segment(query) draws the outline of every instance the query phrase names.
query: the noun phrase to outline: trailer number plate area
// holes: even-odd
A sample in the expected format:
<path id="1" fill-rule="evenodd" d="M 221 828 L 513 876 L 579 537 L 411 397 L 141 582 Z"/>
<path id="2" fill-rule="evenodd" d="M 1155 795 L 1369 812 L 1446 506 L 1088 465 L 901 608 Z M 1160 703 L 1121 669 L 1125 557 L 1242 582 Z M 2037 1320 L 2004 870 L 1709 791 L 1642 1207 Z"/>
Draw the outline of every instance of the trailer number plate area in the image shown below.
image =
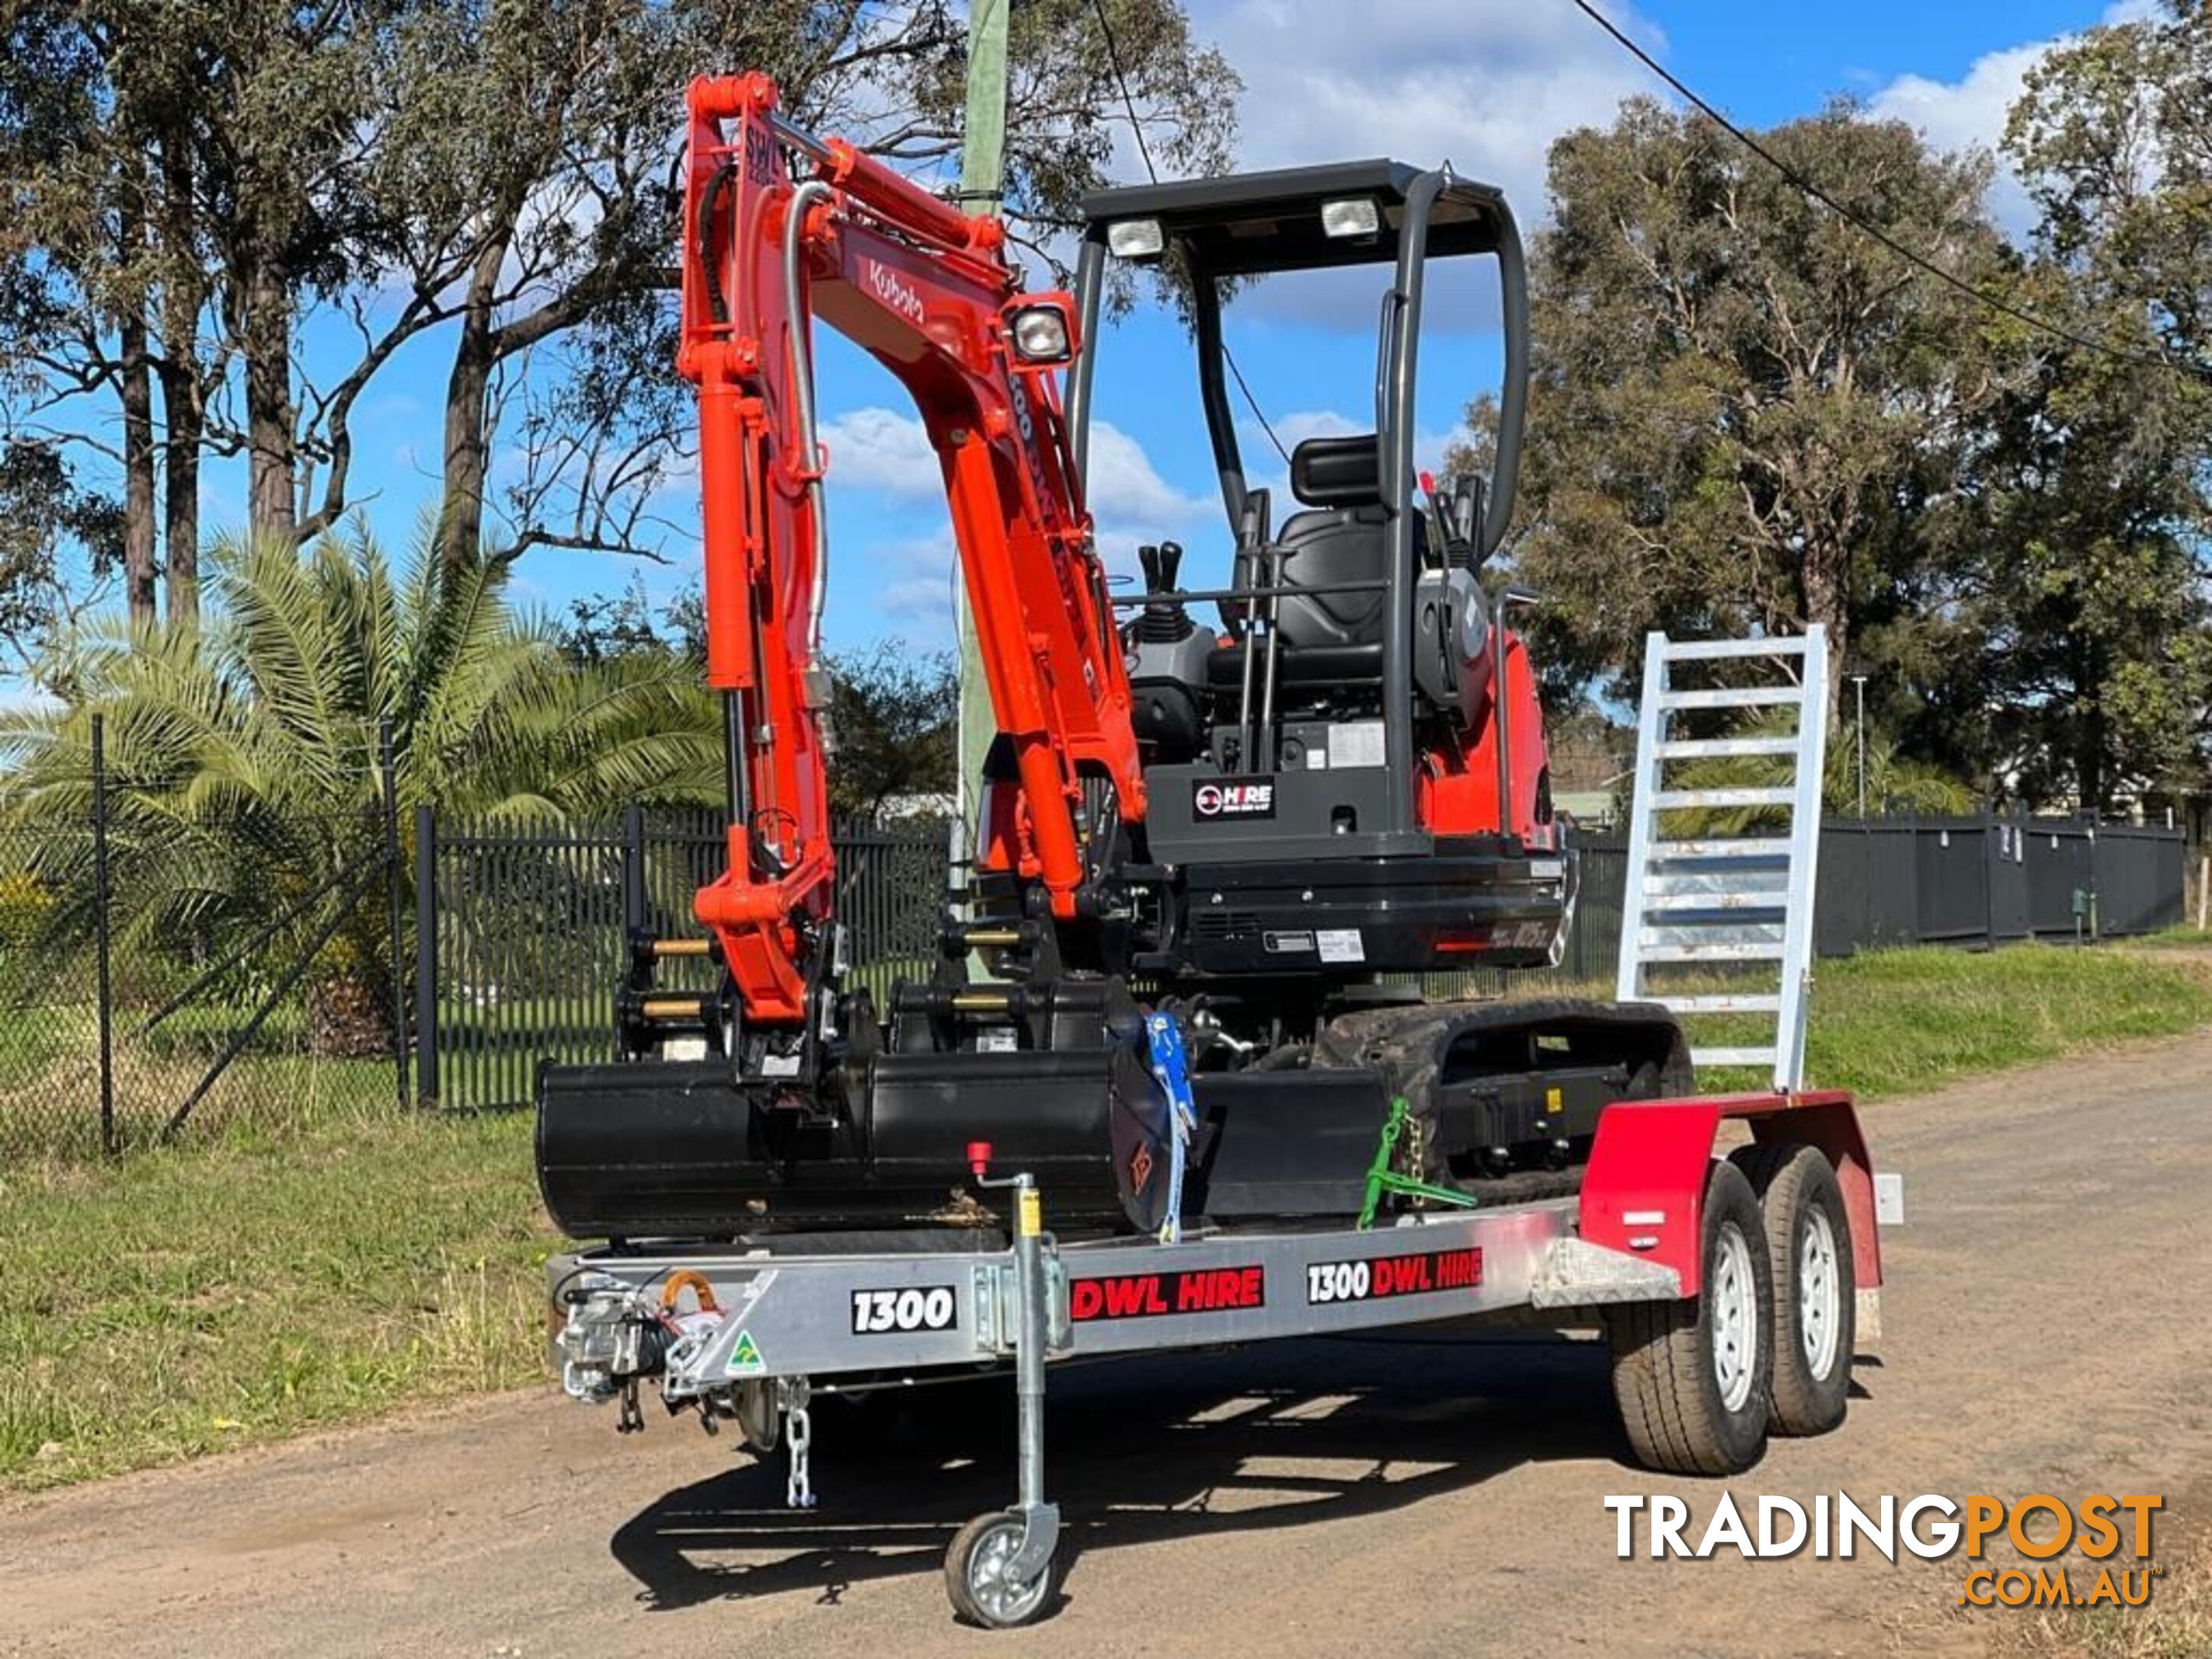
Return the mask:
<path id="1" fill-rule="evenodd" d="M 852 1330 L 854 1334 L 880 1334 L 952 1329 L 957 1316 L 956 1294 L 950 1285 L 891 1290 L 856 1290 L 852 1292 Z"/>
<path id="2" fill-rule="evenodd" d="M 1076 1323 L 1134 1318 L 1203 1314 L 1262 1308 L 1265 1304 L 1265 1270 L 1260 1265 L 1103 1276 L 1073 1279 L 1070 1284 L 1070 1317 Z"/>
<path id="3" fill-rule="evenodd" d="M 1479 1246 L 1447 1250 L 1358 1260 L 1309 1263 L 1307 1269 L 1307 1303 L 1311 1305 L 1371 1300 L 1479 1287 L 1482 1281 L 1482 1250 Z"/>

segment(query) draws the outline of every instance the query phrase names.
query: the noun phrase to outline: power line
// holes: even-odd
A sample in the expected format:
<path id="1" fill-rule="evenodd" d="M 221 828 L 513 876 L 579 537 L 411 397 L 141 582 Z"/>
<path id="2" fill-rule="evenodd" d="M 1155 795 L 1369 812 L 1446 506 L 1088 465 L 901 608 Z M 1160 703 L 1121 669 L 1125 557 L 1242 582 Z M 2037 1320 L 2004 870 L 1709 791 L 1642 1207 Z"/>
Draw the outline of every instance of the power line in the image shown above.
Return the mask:
<path id="1" fill-rule="evenodd" d="M 1158 175 L 1151 156 L 1141 122 L 1139 118 L 1115 38 L 1103 0 L 1092 0 L 1093 9 L 1098 21 L 1112 70 L 1119 88 L 1133 136 L 1148 176 L 1153 184 L 1158 184 Z"/>
<path id="2" fill-rule="evenodd" d="M 1160 180 L 1151 155 L 1103 0 L 1091 0 L 1098 21 L 1111 68 L 1147 175 L 1154 185 Z M 1290 465 L 1290 455 L 1258 404 L 1225 341 L 1222 342 L 1222 356 L 1254 416 L 1285 465 Z"/>
<path id="3" fill-rule="evenodd" d="M 1817 182 L 1790 165 L 1655 59 L 1589 0 L 1571 0 L 1576 8 L 1657 77 L 1800 191 L 1920 271 L 1931 276 L 1978 303 L 2045 334 L 2118 361 L 2212 378 L 2212 368 L 2168 355 L 2135 351 L 2075 331 L 1983 291 L 1970 282 L 1911 248 L 1841 204 Z"/>
<path id="4" fill-rule="evenodd" d="M 1259 422 L 1270 441 L 1286 466 L 1291 464 L 1291 457 L 1261 409 L 1227 343 L 1224 340 L 1221 344 L 1224 360 L 1244 398 L 1255 416 Z"/>

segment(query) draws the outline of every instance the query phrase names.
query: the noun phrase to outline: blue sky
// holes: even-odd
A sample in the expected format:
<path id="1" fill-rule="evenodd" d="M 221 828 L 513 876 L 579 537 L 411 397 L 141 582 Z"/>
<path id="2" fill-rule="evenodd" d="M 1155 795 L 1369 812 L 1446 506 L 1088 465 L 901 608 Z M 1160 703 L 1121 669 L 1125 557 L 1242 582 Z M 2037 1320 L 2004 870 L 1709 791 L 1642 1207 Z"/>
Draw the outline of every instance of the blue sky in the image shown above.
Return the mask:
<path id="1" fill-rule="evenodd" d="M 1227 47 L 1243 77 L 1240 165 L 1255 167 L 1383 154 L 1420 163 L 1449 159 L 1461 172 L 1502 184 L 1528 228 L 1543 219 L 1542 156 L 1553 138 L 1577 126 L 1606 121 L 1621 96 L 1664 90 L 1565 0 L 1188 0 L 1199 33 Z M 1612 12 L 1680 76 L 1741 119 L 1763 125 L 1808 112 L 1844 93 L 1913 122 L 1944 147 L 1994 143 L 2022 72 L 2057 39 L 2141 6 L 2046 0 L 1984 4 L 1864 0 L 1845 6 L 1641 0 Z M 831 451 L 832 645 L 849 647 L 890 636 L 927 648 L 950 641 L 951 538 L 933 464 L 896 383 L 856 354 L 826 337 L 820 349 L 821 400 Z M 1188 343 L 1173 317 L 1147 308 L 1108 330 L 1101 349 L 1091 503 L 1109 565 L 1127 573 L 1137 542 L 1174 536 L 1189 547 L 1188 578 L 1221 574 L 1226 534 L 1195 406 Z M 1228 336 L 1258 400 L 1285 441 L 1352 427 L 1370 395 L 1373 301 L 1366 292 L 1337 311 L 1296 283 L 1257 293 L 1231 312 Z M 356 496 L 380 535 L 403 544 L 434 489 L 447 340 L 437 335 L 394 362 L 356 415 Z M 690 484 L 666 492 L 667 566 L 539 549 L 519 569 L 522 597 L 560 610 L 576 594 L 620 588 L 638 571 L 655 597 L 671 596 L 694 575 L 696 501 Z M 1425 341 L 1421 416 L 1425 461 L 1438 459 L 1469 393 L 1495 382 L 1498 344 L 1462 293 L 1457 319 Z M 218 463 L 204 484 L 209 529 L 233 528 L 243 515 L 243 469 Z M 1255 428 L 1243 440 L 1248 465 L 1261 482 L 1280 467 Z M 2014 230 L 2025 221 L 2016 191 L 2001 179 L 1994 204 Z M 1141 176 L 1133 149 L 1119 161 L 1123 179 Z"/>

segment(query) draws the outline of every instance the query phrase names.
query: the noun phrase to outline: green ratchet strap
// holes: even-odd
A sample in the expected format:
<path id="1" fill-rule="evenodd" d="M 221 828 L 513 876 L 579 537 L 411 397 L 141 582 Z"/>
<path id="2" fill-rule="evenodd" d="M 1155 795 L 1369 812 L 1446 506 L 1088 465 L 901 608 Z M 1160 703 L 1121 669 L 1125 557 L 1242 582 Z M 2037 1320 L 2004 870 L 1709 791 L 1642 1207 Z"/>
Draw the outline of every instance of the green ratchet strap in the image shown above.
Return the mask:
<path id="1" fill-rule="evenodd" d="M 1372 1229 L 1383 1193 L 1425 1199 L 1449 1206 L 1475 1208 L 1480 1201 L 1466 1193 L 1436 1186 L 1396 1172 L 1392 1167 L 1397 1143 L 1412 1113 L 1407 1099 L 1401 1096 L 1393 1098 L 1390 1112 L 1383 1126 L 1376 1152 L 1367 1172 L 1364 1203 L 1356 1226 L 1362 1231 Z"/>

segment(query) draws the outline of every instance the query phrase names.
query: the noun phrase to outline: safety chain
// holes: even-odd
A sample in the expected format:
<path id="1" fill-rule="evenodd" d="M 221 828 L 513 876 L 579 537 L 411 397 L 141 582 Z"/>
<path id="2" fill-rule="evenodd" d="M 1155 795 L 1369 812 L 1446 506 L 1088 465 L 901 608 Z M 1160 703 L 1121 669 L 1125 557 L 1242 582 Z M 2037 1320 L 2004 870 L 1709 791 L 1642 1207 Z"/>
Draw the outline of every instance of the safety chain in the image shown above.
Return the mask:
<path id="1" fill-rule="evenodd" d="M 787 1507 L 809 1510 L 816 1506 L 817 1499 L 811 1485 L 811 1419 L 808 1405 L 811 1391 L 803 1379 L 784 1385 L 787 1390 L 785 1434 L 788 1454 Z"/>

